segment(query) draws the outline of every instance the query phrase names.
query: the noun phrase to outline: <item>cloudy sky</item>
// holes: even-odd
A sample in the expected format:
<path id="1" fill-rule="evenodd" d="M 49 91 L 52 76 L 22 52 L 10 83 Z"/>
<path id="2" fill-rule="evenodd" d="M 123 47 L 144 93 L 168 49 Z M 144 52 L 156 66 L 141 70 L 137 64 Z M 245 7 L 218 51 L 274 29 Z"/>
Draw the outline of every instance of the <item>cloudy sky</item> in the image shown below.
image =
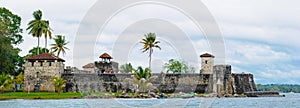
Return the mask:
<path id="1" fill-rule="evenodd" d="M 196 67 L 196 71 L 199 72 L 200 62 L 199 55 L 206 52 L 214 52 L 214 49 L 224 53 L 220 61 L 215 64 L 231 64 L 234 73 L 238 73 L 242 72 L 254 74 L 256 83 L 277 83 L 300 84 L 300 37 L 300 9 L 298 0 L 253 0 L 249 1 L 243 0 L 202 0 L 203 6 L 199 4 L 199 7 L 186 6 L 193 10 L 192 13 L 197 11 L 203 20 L 203 24 L 207 23 L 211 24 L 210 20 L 215 21 L 217 27 L 212 34 L 220 32 L 220 37 L 224 51 L 217 49 L 214 45 L 220 43 L 214 40 L 209 41 L 211 34 L 205 31 L 205 27 L 199 28 L 195 22 L 191 18 L 185 8 L 178 7 L 174 4 L 166 3 L 162 5 L 158 3 L 153 3 L 135 4 L 118 8 L 115 12 L 114 8 L 123 3 L 112 2 L 111 4 L 102 6 L 104 3 L 93 0 L 86 1 L 62 0 L 21 0 L 0 0 L 0 6 L 5 7 L 14 13 L 22 17 L 22 28 L 26 28 L 29 21 L 33 19 L 32 15 L 33 11 L 39 9 L 43 11 L 43 18 L 49 20 L 54 34 L 64 34 L 69 42 L 68 46 L 70 49 L 62 58 L 66 59 L 66 64 L 71 66 L 82 67 L 82 65 L 98 60 L 99 55 L 106 52 L 112 55 L 116 61 L 122 64 L 130 61 L 134 66 L 142 66 L 146 67 L 148 64 L 148 55 L 140 52 L 141 45 L 138 43 L 145 33 L 152 32 L 156 33 L 161 43 L 162 50 L 154 49 L 152 68 L 157 72 L 164 70 L 160 67 L 171 58 L 180 59 Z M 21 55 L 26 55 L 29 49 L 37 45 L 37 39 L 31 36 L 24 30 L 23 36 L 25 41 L 18 46 L 22 49 Z M 110 12 L 114 12 L 113 16 L 104 16 Z M 43 46 L 45 40 L 41 39 L 41 45 Z M 191 5 L 197 3 L 191 0 Z M 223 54 L 213 54 L 221 56 Z M 205 18 L 209 18 L 208 22 Z M 196 19 L 196 22 L 200 20 Z"/>

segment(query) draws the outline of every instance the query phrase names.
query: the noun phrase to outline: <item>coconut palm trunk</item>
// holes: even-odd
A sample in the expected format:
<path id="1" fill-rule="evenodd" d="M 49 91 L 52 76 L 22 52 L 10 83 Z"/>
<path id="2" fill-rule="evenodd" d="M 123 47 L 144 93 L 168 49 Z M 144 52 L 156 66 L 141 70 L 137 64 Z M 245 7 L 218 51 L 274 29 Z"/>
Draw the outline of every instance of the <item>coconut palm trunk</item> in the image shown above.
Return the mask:
<path id="1" fill-rule="evenodd" d="M 45 47 L 47 50 L 47 37 L 45 37 Z M 44 51 L 44 53 L 45 53 L 45 52 Z"/>
<path id="2" fill-rule="evenodd" d="M 37 55 L 39 55 L 40 48 L 39 47 L 40 41 L 40 37 L 38 35 L 37 39 L 38 37 L 38 42 L 37 51 Z"/>
<path id="3" fill-rule="evenodd" d="M 152 54 L 153 50 L 151 46 L 150 46 L 149 59 L 149 69 L 151 69 Z"/>

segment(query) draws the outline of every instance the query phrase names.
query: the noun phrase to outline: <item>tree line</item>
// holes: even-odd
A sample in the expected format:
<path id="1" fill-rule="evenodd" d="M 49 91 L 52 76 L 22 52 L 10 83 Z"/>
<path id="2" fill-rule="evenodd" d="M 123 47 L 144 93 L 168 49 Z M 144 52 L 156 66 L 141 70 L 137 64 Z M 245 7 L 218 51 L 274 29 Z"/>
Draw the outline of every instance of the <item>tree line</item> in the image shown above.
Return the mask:
<path id="1" fill-rule="evenodd" d="M 296 93 L 300 93 L 300 85 L 292 84 L 267 84 L 265 85 L 259 84 L 256 85 L 257 91 L 276 91 L 286 93 L 292 92 Z"/>

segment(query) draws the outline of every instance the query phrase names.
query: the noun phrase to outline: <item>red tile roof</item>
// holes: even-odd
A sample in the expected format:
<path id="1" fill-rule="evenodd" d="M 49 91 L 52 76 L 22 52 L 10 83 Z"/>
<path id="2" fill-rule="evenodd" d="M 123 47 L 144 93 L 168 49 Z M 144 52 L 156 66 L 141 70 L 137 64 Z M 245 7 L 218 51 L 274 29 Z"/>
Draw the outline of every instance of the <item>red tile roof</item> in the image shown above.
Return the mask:
<path id="1" fill-rule="evenodd" d="M 214 58 L 214 56 L 208 53 L 206 53 L 199 56 L 202 57 L 210 57 Z"/>
<path id="2" fill-rule="evenodd" d="M 84 64 L 83 68 L 94 68 L 94 63 L 90 63 L 85 65 Z"/>
<path id="3" fill-rule="evenodd" d="M 102 56 L 101 54 L 99 58 L 102 58 L 113 59 L 109 54 L 105 53 L 102 54 Z"/>
<path id="4" fill-rule="evenodd" d="M 42 54 L 41 54 L 34 56 L 29 57 L 25 60 L 55 60 L 64 62 L 66 61 L 58 57 L 53 55 L 53 54 L 48 53 L 44 53 Z"/>

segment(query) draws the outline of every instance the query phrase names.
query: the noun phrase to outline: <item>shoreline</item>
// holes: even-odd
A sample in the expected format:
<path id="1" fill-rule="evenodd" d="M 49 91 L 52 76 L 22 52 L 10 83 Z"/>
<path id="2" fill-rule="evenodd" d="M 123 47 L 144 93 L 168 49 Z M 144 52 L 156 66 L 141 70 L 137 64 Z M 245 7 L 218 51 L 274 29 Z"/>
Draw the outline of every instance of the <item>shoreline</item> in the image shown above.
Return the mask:
<path id="1" fill-rule="evenodd" d="M 27 92 L 8 92 L 10 93 L 6 93 L 0 94 L 0 101 L 11 100 L 23 99 L 26 100 L 51 100 L 70 99 L 182 99 L 199 98 L 251 98 L 270 97 L 285 97 L 285 94 L 281 93 L 279 94 L 281 95 L 273 95 L 251 96 L 247 96 L 243 94 L 237 95 L 233 95 L 227 96 L 217 97 L 216 94 L 205 94 L 189 93 L 191 94 L 183 93 L 177 93 L 167 94 L 162 97 L 158 97 L 158 94 L 152 95 L 153 96 L 149 95 L 142 94 L 144 95 L 136 96 L 130 95 L 130 93 L 121 95 L 114 95 L 118 93 L 101 92 L 97 93 L 101 95 L 92 94 L 88 94 L 84 95 L 86 93 L 79 93 L 81 92 L 75 93 L 71 92 L 63 93 L 57 94 L 59 93 L 51 92 L 32 92 L 28 94 Z"/>

